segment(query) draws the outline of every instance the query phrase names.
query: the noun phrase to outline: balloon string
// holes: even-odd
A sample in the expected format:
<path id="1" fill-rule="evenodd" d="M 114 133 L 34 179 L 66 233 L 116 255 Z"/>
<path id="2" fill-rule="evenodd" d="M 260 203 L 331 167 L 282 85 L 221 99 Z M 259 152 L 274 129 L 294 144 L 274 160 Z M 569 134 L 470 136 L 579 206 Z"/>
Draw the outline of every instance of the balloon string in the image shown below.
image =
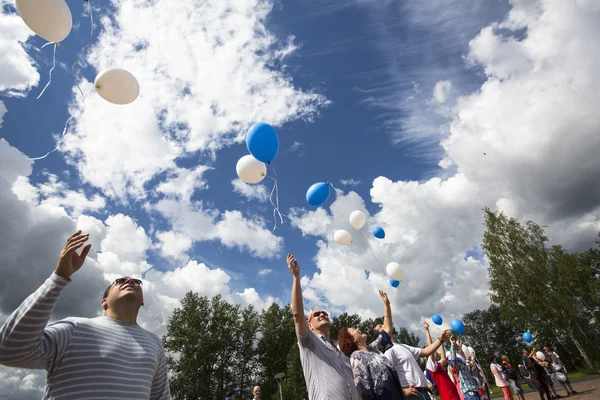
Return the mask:
<path id="1" fill-rule="evenodd" d="M 77 87 L 83 99 L 82 101 L 84 106 L 85 97 L 81 88 L 79 84 L 77 76 L 75 73 L 75 68 L 78 64 L 83 68 L 83 57 L 86 49 L 92 44 L 94 27 L 93 18 L 93 9 L 90 0 L 86 0 L 88 7 L 90 18 L 90 39 L 88 44 L 83 47 L 79 54 L 76 62 L 72 66 L 72 74 Z"/>
<path id="2" fill-rule="evenodd" d="M 387 274 L 383 268 L 382 264 L 381 263 L 378 259 L 373 251 L 370 243 L 366 237 L 364 236 L 360 230 L 357 230 L 359 233 L 363 238 L 365 240 L 370 251 L 382 271 L 384 276 L 388 275 Z"/>
<path id="3" fill-rule="evenodd" d="M 55 148 L 52 150 L 48 152 L 43 156 L 39 157 L 31 158 L 30 159 L 34 161 L 40 160 L 45 158 L 55 151 L 58 151 L 63 139 L 66 134 L 68 124 L 74 117 L 75 116 L 70 116 L 65 123 L 63 131 L 61 136 Z M 82 101 L 84 101 L 88 94 L 92 91 L 92 87 L 83 97 Z"/>
<path id="4" fill-rule="evenodd" d="M 373 251 L 369 241 L 368 240 L 363 234 L 360 230 L 357 230 L 362 237 L 364 238 L 368 245 L 370 251 L 373 256 L 382 270 L 382 271 L 385 277 L 387 274 L 383 268 L 381 263 L 376 256 Z M 413 301 L 413 304 L 418 312 L 422 319 L 424 319 L 424 318 L 417 305 Z M 406 291 L 410 298 L 412 303 L 413 300 L 408 289 L 408 287 L 406 287 Z"/>
<path id="5" fill-rule="evenodd" d="M 67 119 L 62 134 L 55 148 L 52 150 L 48 152 L 43 156 L 39 157 L 31 158 L 30 159 L 34 161 L 40 160 L 45 158 L 52 153 L 58 150 L 61 143 L 66 133 L 68 124 L 74 116 L 72 116 Z"/>
<path id="6" fill-rule="evenodd" d="M 279 215 L 280 221 L 283 225 L 283 218 L 281 213 L 279 210 L 279 203 L 278 184 L 277 175 L 275 169 L 272 164 L 269 164 L 273 172 L 274 177 L 270 177 L 274 182 L 272 190 L 270 194 L 269 199 L 274 209 L 273 211 L 274 225 L 273 232 L 277 226 L 277 215 Z M 273 200 L 273 196 L 275 193 L 275 203 Z"/>
<path id="7" fill-rule="evenodd" d="M 55 68 L 56 64 L 56 53 L 57 43 L 54 43 L 53 58 L 53 65 L 49 72 L 49 80 L 45 87 L 44 87 L 42 91 L 37 98 L 38 99 L 42 96 L 51 83 L 52 79 L 52 73 Z M 53 43 L 54 42 L 49 42 L 40 48 L 42 49 L 48 45 Z"/>
<path id="8" fill-rule="evenodd" d="M 423 320 L 424 318 L 417 305 L 413 301 L 412 296 L 411 296 L 409 291 L 407 287 L 406 292 L 408 293 L 409 297 L 413 303 L 413 304 L 415 307 L 417 311 L 421 317 Z"/>
<path id="9" fill-rule="evenodd" d="M 331 182 L 327 182 L 327 186 L 328 185 L 332 188 L 333 188 L 336 194 L 336 196 L 343 195 L 343 191 L 339 189 L 336 188 Z"/>

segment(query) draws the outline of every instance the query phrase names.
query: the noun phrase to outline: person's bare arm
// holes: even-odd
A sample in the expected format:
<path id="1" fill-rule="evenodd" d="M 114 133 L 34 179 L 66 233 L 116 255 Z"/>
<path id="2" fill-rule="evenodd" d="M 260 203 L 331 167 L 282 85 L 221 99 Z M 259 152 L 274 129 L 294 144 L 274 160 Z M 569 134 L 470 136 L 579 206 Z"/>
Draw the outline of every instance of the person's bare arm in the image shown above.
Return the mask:
<path id="1" fill-rule="evenodd" d="M 424 326 L 427 324 L 426 332 L 428 339 L 428 346 L 421 350 L 420 357 L 428 357 L 432 355 L 443 343 L 451 335 L 447 329 L 437 338 L 435 342 L 431 342 L 431 337 L 429 331 L 429 325 L 425 321 Z"/>
<path id="2" fill-rule="evenodd" d="M 386 293 L 380 290 L 379 289 L 379 294 L 384 304 L 384 319 L 383 328 L 390 337 L 394 336 L 393 335 L 393 323 L 392 318 L 391 307 L 389 299 Z"/>
<path id="3" fill-rule="evenodd" d="M 308 326 L 304 312 L 301 286 L 300 281 L 300 269 L 296 258 L 292 255 L 288 253 L 287 260 L 287 265 L 292 274 L 293 278 L 291 301 L 291 307 L 297 334 L 303 337 L 307 334 Z"/>

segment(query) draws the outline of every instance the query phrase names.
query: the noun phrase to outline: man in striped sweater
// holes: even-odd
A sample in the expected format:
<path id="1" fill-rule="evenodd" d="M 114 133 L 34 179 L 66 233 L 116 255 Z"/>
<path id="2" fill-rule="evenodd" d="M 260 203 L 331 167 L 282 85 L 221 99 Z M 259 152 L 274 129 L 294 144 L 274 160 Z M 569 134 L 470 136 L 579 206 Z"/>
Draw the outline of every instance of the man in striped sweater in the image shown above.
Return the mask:
<path id="1" fill-rule="evenodd" d="M 159 337 L 136 324 L 138 312 L 143 303 L 142 281 L 128 277 L 118 279 L 108 287 L 101 302 L 105 311 L 104 316 L 93 318 L 69 318 L 53 323 L 48 323 L 60 293 L 71 280 L 71 276 L 82 267 L 91 245 L 86 245 L 78 255 L 77 251 L 89 238 L 89 234 L 82 234 L 80 230 L 70 237 L 61 252 L 54 272 L 37 291 L 30 295 L 6 321 L 0 330 L 0 364 L 18 368 L 43 369 L 47 370 L 47 384 L 43 399 L 147 399 L 166 400 L 171 398 L 167 373 L 165 353 Z"/>

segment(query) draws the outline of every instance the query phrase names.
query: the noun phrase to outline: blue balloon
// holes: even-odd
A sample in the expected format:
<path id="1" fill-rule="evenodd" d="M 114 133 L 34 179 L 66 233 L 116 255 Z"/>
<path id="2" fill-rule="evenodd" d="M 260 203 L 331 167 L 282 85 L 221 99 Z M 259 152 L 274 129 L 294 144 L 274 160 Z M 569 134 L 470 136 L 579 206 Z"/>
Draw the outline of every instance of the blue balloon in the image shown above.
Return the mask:
<path id="1" fill-rule="evenodd" d="M 309 204 L 313 206 L 319 206 L 326 202 L 328 198 L 330 193 L 330 189 L 328 184 L 324 182 L 320 182 L 312 185 L 307 191 L 306 195 L 306 199 Z"/>
<path id="2" fill-rule="evenodd" d="M 533 341 L 533 337 L 532 336 L 529 332 L 525 332 L 523 335 L 523 339 L 528 343 L 531 343 Z"/>
<path id="3" fill-rule="evenodd" d="M 256 123 L 247 131 L 246 140 L 247 147 L 252 156 L 262 162 L 267 163 L 271 162 L 277 155 L 279 148 L 279 141 L 278 136 L 273 127 L 265 123 Z"/>
<path id="4" fill-rule="evenodd" d="M 432 317 L 433 322 L 437 325 L 442 325 L 443 321 L 441 316 L 437 314 L 434 314 Z"/>
<path id="5" fill-rule="evenodd" d="M 398 281 L 393 279 L 389 279 L 390 285 L 395 288 L 399 286 L 400 285 L 400 281 Z"/>
<path id="6" fill-rule="evenodd" d="M 381 227 L 377 226 L 373 228 L 372 232 L 373 234 L 376 238 L 381 239 L 385 238 L 385 232 Z"/>
<path id="7" fill-rule="evenodd" d="M 463 322 L 456 318 L 453 318 L 450 323 L 451 329 L 455 332 L 460 335 L 462 335 L 464 334 L 464 330 L 465 328 Z"/>

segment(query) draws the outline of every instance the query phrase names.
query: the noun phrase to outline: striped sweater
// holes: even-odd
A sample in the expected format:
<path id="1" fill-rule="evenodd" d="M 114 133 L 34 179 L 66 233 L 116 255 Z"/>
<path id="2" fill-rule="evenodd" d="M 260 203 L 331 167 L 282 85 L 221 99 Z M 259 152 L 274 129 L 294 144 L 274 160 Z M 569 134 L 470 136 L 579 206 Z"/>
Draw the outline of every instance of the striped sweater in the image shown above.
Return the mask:
<path id="1" fill-rule="evenodd" d="M 127 324 L 105 316 L 90 319 L 84 318 L 68 318 L 48 325 L 48 322 L 60 292 L 70 282 L 53 273 L 38 290 L 28 297 L 6 321 L 0 330 L 0 364 L 12 367 L 34 369 L 45 369 L 47 373 L 47 384 L 43 399 L 150 399 L 165 400 L 171 398 L 166 366 L 166 356 L 159 337 L 135 324 Z"/>

